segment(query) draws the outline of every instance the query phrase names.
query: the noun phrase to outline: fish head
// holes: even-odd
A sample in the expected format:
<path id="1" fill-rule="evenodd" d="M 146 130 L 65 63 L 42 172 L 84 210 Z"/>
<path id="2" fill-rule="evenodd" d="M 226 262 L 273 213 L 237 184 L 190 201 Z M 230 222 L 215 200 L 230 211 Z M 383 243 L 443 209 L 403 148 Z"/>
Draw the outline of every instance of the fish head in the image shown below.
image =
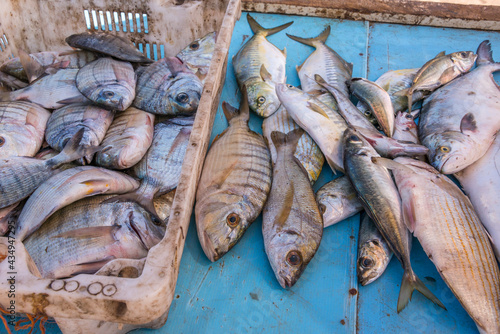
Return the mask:
<path id="1" fill-rule="evenodd" d="M 375 240 L 370 240 L 363 244 L 359 251 L 357 263 L 357 274 L 359 282 L 362 286 L 369 284 L 378 278 L 385 270 L 387 266 L 390 259 L 385 252 L 383 247 L 378 240 L 374 239 Z"/>
<path id="2" fill-rule="evenodd" d="M 274 85 L 268 82 L 262 81 L 257 81 L 246 85 L 247 89 L 249 108 L 259 115 L 263 117 L 267 117 L 273 114 L 280 107 L 281 103 L 276 94 Z"/>
<path id="3" fill-rule="evenodd" d="M 462 51 L 460 52 L 455 52 L 451 54 L 450 55 L 451 59 L 456 66 L 457 66 L 461 73 L 464 73 L 470 70 L 474 64 L 475 60 L 476 60 L 477 56 L 473 51 Z"/>
<path id="4" fill-rule="evenodd" d="M 190 74 L 186 76 L 178 73 L 178 79 L 174 81 L 169 90 L 169 98 L 173 113 L 176 115 L 190 115 L 195 113 L 198 107 L 202 92 L 203 86 L 200 80 L 194 75 Z"/>
<path id="5" fill-rule="evenodd" d="M 371 155 L 376 152 L 373 148 L 363 136 L 353 129 L 348 127 L 344 132 L 343 139 L 345 155 L 349 154 L 350 155 Z"/>
<path id="6" fill-rule="evenodd" d="M 345 198 L 341 193 L 325 192 L 320 195 L 317 200 L 319 209 L 323 217 L 323 220 L 325 223 L 329 221 L 339 221 L 340 217 L 344 216 L 344 210 L 346 207 Z"/>
<path id="7" fill-rule="evenodd" d="M 417 126 L 414 120 L 414 116 L 411 113 L 399 111 L 396 116 L 395 121 L 395 127 L 399 129 L 401 129 L 401 131 L 416 131 L 417 127 Z"/>
<path id="8" fill-rule="evenodd" d="M 32 141 L 30 134 L 24 134 L 18 131 L 7 131 L 0 133 L 0 158 L 5 158 L 11 156 L 22 156 L 26 149 L 26 147 L 33 146 L 30 142 Z"/>
<path id="9" fill-rule="evenodd" d="M 428 157 L 431 165 L 443 174 L 453 174 L 465 168 L 478 159 L 477 155 L 480 153 L 475 143 L 469 136 L 457 131 L 448 131 L 443 133 L 435 133 L 425 138 L 422 142 L 423 145 L 429 148 Z"/>
<path id="10" fill-rule="evenodd" d="M 98 104 L 107 107 L 112 110 L 125 111 L 132 103 L 135 95 L 135 91 L 131 91 L 129 87 L 119 84 L 113 84 L 111 85 L 107 85 L 96 91 L 96 95 L 95 99 L 91 98 L 93 100 Z"/>
<path id="11" fill-rule="evenodd" d="M 125 211 L 122 223 L 123 225 L 127 226 L 128 230 L 140 240 L 145 249 L 150 249 L 161 241 L 165 233 L 165 228 L 161 222 L 156 222 L 149 213 L 138 204 L 134 202 L 130 202 L 130 209 Z"/>
<path id="12" fill-rule="evenodd" d="M 216 39 L 216 32 L 211 32 L 203 37 L 192 42 L 182 50 L 178 53 L 177 57 L 179 58 L 190 67 L 196 67 L 209 66 L 211 61 L 212 56 L 214 52 Z"/>

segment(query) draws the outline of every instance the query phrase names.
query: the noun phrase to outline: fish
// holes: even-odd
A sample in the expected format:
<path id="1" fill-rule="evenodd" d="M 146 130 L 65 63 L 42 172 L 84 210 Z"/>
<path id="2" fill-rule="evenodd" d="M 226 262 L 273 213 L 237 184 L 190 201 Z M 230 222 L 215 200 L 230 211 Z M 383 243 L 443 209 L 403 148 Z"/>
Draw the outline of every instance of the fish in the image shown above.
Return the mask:
<path id="1" fill-rule="evenodd" d="M 192 72 L 196 74 L 202 83 L 204 85 L 212 59 L 213 54 L 215 50 L 216 36 L 216 31 L 209 33 L 203 37 L 192 42 L 177 54 L 176 57 L 180 59 Z"/>
<path id="2" fill-rule="evenodd" d="M 498 223 L 500 220 L 500 199 L 497 192 L 500 188 L 500 171 L 497 166 L 500 166 L 500 136 L 497 137 L 484 156 L 474 163 L 466 168 L 454 174 L 460 183 L 464 191 L 468 196 L 474 207 L 475 211 L 491 237 L 491 242 L 497 258 L 500 259 L 500 227 Z"/>
<path id="3" fill-rule="evenodd" d="M 338 106 L 337 109 L 338 113 L 345 119 L 349 126 L 354 128 L 366 139 L 380 155 L 385 157 L 410 156 L 422 156 L 429 152 L 427 148 L 423 146 L 401 141 L 382 135 L 371 122 L 359 113 L 359 111 L 350 100 L 348 96 L 344 94 L 337 88 L 328 84 L 320 75 L 315 75 L 316 82 L 326 89 L 334 98 Z"/>
<path id="4" fill-rule="evenodd" d="M 133 202 L 122 203 L 106 202 L 110 197 L 108 194 L 86 198 L 78 201 L 55 212 L 42 226 L 23 242 L 27 250 L 39 270 L 42 277 L 51 279 L 70 277 L 80 274 L 92 274 L 99 270 L 103 265 L 116 258 L 140 259 L 146 257 L 149 249 L 162 240 L 164 233 L 164 229 L 154 224 L 149 215 L 141 206 Z"/>
<path id="5" fill-rule="evenodd" d="M 288 37 L 300 43 L 314 47 L 315 51 L 304 61 L 302 65 L 296 67 L 297 72 L 300 80 L 302 90 L 316 97 L 323 96 L 320 100 L 331 108 L 335 109 L 336 105 L 335 101 L 328 94 L 324 94 L 324 89 L 313 79 L 316 74 L 320 75 L 325 79 L 327 83 L 335 87 L 347 96 L 349 95 L 349 91 L 346 82 L 352 78 L 353 64 L 347 62 L 335 51 L 326 45 L 326 41 L 329 36 L 332 28 L 329 25 L 321 34 L 313 38 L 303 38 L 287 34 Z"/>
<path id="6" fill-rule="evenodd" d="M 0 209 L 0 236 L 6 235 L 10 232 L 14 232 L 18 217 L 24 205 L 24 201 L 20 201 L 4 208 Z"/>
<path id="7" fill-rule="evenodd" d="M 102 167 L 113 169 L 126 169 L 131 167 L 138 163 L 143 157 L 151 145 L 153 138 L 154 125 L 155 115 L 130 106 L 127 110 L 119 113 L 115 116 L 102 141 L 101 145 L 104 149 L 96 154 L 95 159 L 96 164 Z"/>
<path id="8" fill-rule="evenodd" d="M 46 125 L 48 120 L 51 115 L 50 112 L 36 104 L 20 101 L 14 102 L 0 102 L 0 159 L 6 158 L 10 156 L 34 156 L 40 149 L 43 143 Z"/>
<path id="9" fill-rule="evenodd" d="M 316 193 L 316 199 L 321 214 L 323 218 L 324 228 L 331 226 L 348 218 L 363 210 L 362 204 L 357 197 L 357 195 L 349 179 L 345 176 L 341 176 L 323 185 Z"/>
<path id="10" fill-rule="evenodd" d="M 131 41 L 127 38 L 106 32 L 98 32 L 95 31 L 91 32 L 87 32 L 71 35 L 65 39 L 66 43 L 72 47 L 104 54 L 124 61 L 136 63 L 153 63 L 153 60 L 146 57 L 139 51 L 137 49 Z"/>
<path id="11" fill-rule="evenodd" d="M 451 174 L 456 173 L 472 164 L 484 155 L 493 142 L 496 134 L 500 129 L 500 91 L 497 84 L 492 76 L 493 72 L 500 71 L 500 63 L 493 62 L 490 41 L 483 41 L 478 48 L 478 66 L 473 70 L 436 90 L 424 101 L 419 118 L 418 129 L 419 138 L 422 144 L 429 148 L 428 157 L 431 165 L 443 174 Z"/>
<path id="12" fill-rule="evenodd" d="M 148 211 L 149 211 L 154 219 L 160 222 L 162 221 L 155 209 L 153 202 L 154 197 L 160 196 L 171 191 L 177 187 L 182 169 L 183 160 L 185 155 L 194 121 L 194 117 L 178 117 L 173 119 L 168 119 L 156 124 L 154 128 L 154 133 L 152 143 L 144 156 L 131 170 L 132 174 L 141 181 L 140 187 L 136 191 L 118 196 L 112 199 L 116 201 L 134 201 L 140 204 Z"/>
<path id="13" fill-rule="evenodd" d="M 25 101 L 35 103 L 46 109 L 57 109 L 71 103 L 84 103 L 90 101 L 76 88 L 76 77 L 79 69 L 64 69 L 50 75 L 44 76 L 24 88 L 9 92 L 0 92 L 0 101 Z"/>
<path id="14" fill-rule="evenodd" d="M 158 197 L 154 198 L 153 203 L 155 210 L 157 213 L 161 221 L 165 222 L 165 225 L 169 224 L 168 223 L 169 218 L 173 202 L 175 197 L 176 191 L 176 189 L 174 189 L 169 192 Z"/>
<path id="15" fill-rule="evenodd" d="M 130 63 L 116 60 L 106 57 L 100 58 L 84 66 L 79 71 L 76 78 L 76 83 L 77 87 L 83 95 L 96 104 L 105 108 L 116 111 L 124 111 L 131 105 L 135 97 L 136 81 L 134 69 Z"/>
<path id="16" fill-rule="evenodd" d="M 347 126 L 345 120 L 335 111 L 312 96 L 289 84 L 276 84 L 276 90 L 277 96 L 295 122 L 309 134 L 320 148 L 324 155 L 327 162 L 333 171 L 339 171 L 343 172 L 343 149 L 342 136 Z"/>
<path id="17" fill-rule="evenodd" d="M 177 115 L 184 115 L 189 116 L 196 112 L 202 92 L 203 85 L 196 75 L 179 59 L 175 57 L 168 57 L 159 60 L 141 71 L 137 81 L 136 96 L 133 105 L 137 108 L 154 114 L 174 116 Z"/>
<path id="18" fill-rule="evenodd" d="M 276 148 L 278 157 L 273 171 L 272 184 L 270 193 L 263 210 L 262 234 L 263 232 L 265 250 L 272 268 L 278 281 L 283 288 L 290 288 L 296 283 L 314 256 L 321 242 L 323 230 L 323 221 L 306 170 L 294 155 L 297 144 L 303 133 L 303 129 L 295 129 L 287 134 L 275 131 L 270 134 Z"/>
<path id="19" fill-rule="evenodd" d="M 83 129 L 80 129 L 66 145 L 62 151 L 56 156 L 47 160 L 41 160 L 28 157 L 11 157 L 0 160 L 0 209 L 11 205 L 20 201 L 33 193 L 41 184 L 52 176 L 61 171 L 58 167 L 64 164 L 78 159 L 85 155 L 91 154 L 100 149 L 100 147 L 84 147 L 79 145 L 83 135 Z"/>
<path id="20" fill-rule="evenodd" d="M 372 162 L 372 159 L 380 157 L 365 139 L 355 131 L 347 128 L 344 135 L 345 145 L 345 170 L 359 197 L 365 210 L 373 221 L 393 252 L 402 265 L 404 272 L 397 304 L 397 313 L 401 312 L 407 305 L 415 289 L 419 291 L 427 298 L 437 305 L 445 309 L 443 304 L 439 300 L 424 284 L 413 271 L 410 260 L 410 234 L 406 226 L 401 207 L 401 201 L 398 191 L 387 169 Z"/>
<path id="21" fill-rule="evenodd" d="M 367 104 L 383 131 L 388 137 L 392 137 L 394 130 L 394 111 L 389 94 L 385 90 L 375 83 L 363 78 L 352 78 L 348 83 L 350 89 L 357 98 Z"/>
<path id="22" fill-rule="evenodd" d="M 386 241 L 380 233 L 375 224 L 367 214 L 365 214 L 361 217 L 358 241 L 357 275 L 359 283 L 363 286 L 367 285 L 375 281 L 383 274 L 393 255 L 393 253 Z"/>
<path id="23" fill-rule="evenodd" d="M 98 58 L 95 53 L 83 50 L 76 50 L 68 49 L 70 50 L 54 51 L 47 51 L 29 54 L 28 56 L 42 68 L 44 72 L 54 73 L 60 69 L 79 69 Z M 0 71 L 28 83 L 28 76 L 21 60 L 19 56 L 5 61 L 0 67 Z"/>
<path id="24" fill-rule="evenodd" d="M 13 76 L 12 76 L 0 71 L 0 86 L 2 86 L 11 90 L 14 90 L 26 87 L 28 83 L 22 81 Z"/>
<path id="25" fill-rule="evenodd" d="M 35 231 L 55 212 L 61 208 L 69 205 L 85 197 L 94 196 L 100 194 L 118 194 L 130 192 L 136 190 L 139 186 L 139 182 L 126 174 L 97 167 L 91 166 L 80 166 L 74 168 L 68 169 L 53 176 L 39 186 L 27 201 L 19 217 L 16 227 L 15 237 L 21 241 L 28 237 Z"/>
<path id="26" fill-rule="evenodd" d="M 400 96 L 406 95 L 408 99 L 408 108 L 410 113 L 412 111 L 413 97 L 413 92 L 423 90 L 428 91 L 432 91 L 449 82 L 461 75 L 469 71 L 473 66 L 477 56 L 473 51 L 464 51 L 456 52 L 446 55 L 444 51 L 443 51 L 434 58 L 425 63 L 416 74 L 412 81 L 412 86 L 396 93 Z"/>
<path id="27" fill-rule="evenodd" d="M 414 122 L 420 112 L 420 110 L 410 112 L 397 112 L 395 120 L 395 125 L 393 137 L 394 139 L 402 141 L 409 142 L 416 144 L 420 144 L 419 137 L 418 139 L 417 124 Z"/>
<path id="28" fill-rule="evenodd" d="M 204 252 L 209 260 L 213 262 L 218 260 L 224 255 L 238 242 L 252 222 L 258 217 L 267 199 L 271 186 L 272 163 L 270 153 L 262 136 L 250 130 L 248 126 L 249 114 L 248 98 L 246 94 L 247 90 L 243 88 L 240 109 L 236 109 L 224 102 L 222 108 L 230 126 L 214 140 L 206 156 L 196 193 L 195 216 L 198 238 Z"/>
<path id="29" fill-rule="evenodd" d="M 256 22 L 253 17 L 247 14 L 247 20 L 254 34 L 251 39 L 245 43 L 232 59 L 233 66 L 237 81 L 240 87 L 245 86 L 247 90 L 249 108 L 261 117 L 268 117 L 278 110 L 280 103 L 275 91 L 275 83 L 285 83 L 286 67 L 286 48 L 282 51 L 268 41 L 266 37 L 277 33 L 285 29 L 291 25 L 294 21 L 272 28 L 266 29 Z"/>
<path id="30" fill-rule="evenodd" d="M 325 159 L 319 148 L 311 137 L 305 132 L 299 140 L 295 153 L 295 157 L 299 160 L 307 172 L 312 185 L 317 180 L 321 172 Z M 282 104 L 279 109 L 273 114 L 263 120 L 262 127 L 262 131 L 271 154 L 273 165 L 276 163 L 277 155 L 276 149 L 271 139 L 271 133 L 274 131 L 278 131 L 286 134 L 295 129 L 301 128 L 296 124 L 283 106 Z"/>
<path id="31" fill-rule="evenodd" d="M 398 158 L 393 161 L 380 159 L 375 160 L 375 164 L 391 168 L 401 196 L 404 214 L 409 228 L 418 239 L 429 259 L 433 262 L 442 278 L 477 325 L 479 333 L 500 333 L 500 273 L 494 252 L 489 242 L 488 234 L 482 225 L 469 199 L 454 182 L 424 162 L 406 158 Z"/>
<path id="32" fill-rule="evenodd" d="M 56 110 L 51 115 L 47 123 L 45 135 L 45 139 L 50 146 L 56 150 L 61 151 L 69 140 L 81 129 L 84 130 L 80 145 L 85 147 L 98 146 L 102 141 L 107 131 L 113 120 L 114 112 L 94 105 L 86 104 L 72 104 Z M 89 165 L 93 158 L 93 154 L 83 158 L 81 162 Z"/>

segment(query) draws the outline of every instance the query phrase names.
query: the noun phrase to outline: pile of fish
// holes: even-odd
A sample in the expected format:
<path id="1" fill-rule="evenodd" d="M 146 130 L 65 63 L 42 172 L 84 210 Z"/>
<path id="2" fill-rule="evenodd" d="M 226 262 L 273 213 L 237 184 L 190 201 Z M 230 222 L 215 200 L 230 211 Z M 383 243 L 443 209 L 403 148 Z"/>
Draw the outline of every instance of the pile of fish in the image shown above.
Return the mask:
<path id="1" fill-rule="evenodd" d="M 42 276 L 46 278 L 62 278 L 84 273 L 95 273 L 111 260 L 119 258 L 141 259 L 163 238 L 195 116 L 215 45 L 215 32 L 191 43 L 176 56 L 153 61 L 143 55 L 129 40 L 104 32 L 88 32 L 70 36 L 65 41 L 75 49 L 64 52 L 42 52 L 29 55 L 21 50 L 19 57 L 7 61 L 0 66 L 0 79 L 3 89 L 0 93 L 0 235 L 8 234 L 23 242 Z"/>
<path id="2" fill-rule="evenodd" d="M 265 248 L 271 266 L 281 286 L 290 288 L 298 280 L 320 245 L 323 228 L 337 223 L 363 210 L 359 237 L 357 271 L 362 286 L 371 283 L 382 275 L 393 255 L 399 260 L 404 270 L 396 312 L 403 310 L 416 289 L 441 308 L 446 307 L 417 276 L 412 268 L 410 256 L 412 236 L 416 237 L 446 283 L 483 333 L 500 333 L 500 275 L 497 259 L 500 240 L 498 191 L 500 184 L 500 174 L 496 165 L 500 142 L 496 135 L 500 129 L 500 90 L 491 73 L 500 70 L 500 64 L 493 61 L 489 41 L 482 42 L 475 53 L 471 51 L 443 52 L 416 69 L 403 69 L 387 72 L 374 82 L 364 78 L 352 78 L 352 65 L 325 44 L 330 32 L 329 27 L 313 39 L 287 35 L 298 42 L 314 47 L 314 51 L 297 69 L 302 89 L 286 84 L 286 50 L 280 50 L 265 38 L 289 27 L 292 22 L 273 28 L 263 28 L 248 14 L 247 19 L 254 34 L 233 57 L 232 62 L 242 96 L 239 110 L 223 102 L 223 109 L 230 126 L 215 139 L 207 155 L 196 197 L 195 211 L 198 236 L 205 253 L 212 262 L 220 259 L 241 239 L 249 225 L 262 213 L 262 230 Z M 346 174 L 326 184 L 315 195 L 311 187 L 320 173 L 325 160 L 334 172 Z M 249 129 L 248 124 L 250 110 L 263 118 L 263 137 Z M 445 174 L 455 174 L 464 189 L 465 193 Z M 351 94 L 359 101 L 356 106 L 350 101 Z"/>

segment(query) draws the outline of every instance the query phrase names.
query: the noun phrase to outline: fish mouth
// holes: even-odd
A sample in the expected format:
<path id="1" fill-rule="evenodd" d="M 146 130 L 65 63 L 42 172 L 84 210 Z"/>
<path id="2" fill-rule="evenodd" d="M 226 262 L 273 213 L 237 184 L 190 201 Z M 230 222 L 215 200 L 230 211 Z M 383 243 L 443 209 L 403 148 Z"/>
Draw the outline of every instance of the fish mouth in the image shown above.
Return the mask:
<path id="1" fill-rule="evenodd" d="M 147 247 L 145 240 L 144 241 L 139 230 L 135 224 L 133 220 L 133 213 L 129 214 L 129 220 L 130 226 L 131 228 L 139 239 L 140 241 L 144 247 L 144 248 L 149 250 L 149 247 Z"/>
<path id="2" fill-rule="evenodd" d="M 444 169 L 446 164 L 451 158 L 451 156 L 441 162 L 434 166 L 439 172 L 444 174 Z"/>
<path id="3" fill-rule="evenodd" d="M 210 261 L 213 262 L 217 261 L 221 256 L 217 251 L 214 246 L 212 241 L 209 236 L 206 230 L 203 234 L 203 239 L 202 248 L 205 254 Z"/>

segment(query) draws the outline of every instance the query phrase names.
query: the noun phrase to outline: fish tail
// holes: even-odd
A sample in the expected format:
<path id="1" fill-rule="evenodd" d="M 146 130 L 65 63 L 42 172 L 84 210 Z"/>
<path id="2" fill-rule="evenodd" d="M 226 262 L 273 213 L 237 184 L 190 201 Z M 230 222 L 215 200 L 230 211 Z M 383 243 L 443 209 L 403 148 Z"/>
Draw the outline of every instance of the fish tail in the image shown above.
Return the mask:
<path id="1" fill-rule="evenodd" d="M 446 310 L 446 308 L 441 302 L 424 284 L 415 274 L 411 268 L 409 270 L 405 270 L 403 277 L 399 295 L 398 300 L 397 309 L 397 313 L 400 313 L 406 306 L 411 299 L 412 294 L 414 290 L 418 290 L 421 293 L 427 298 L 437 305 Z"/>
<path id="2" fill-rule="evenodd" d="M 292 155 L 295 150 L 298 143 L 304 132 L 300 127 L 291 131 L 286 134 L 278 131 L 273 131 L 271 134 L 271 138 L 277 150 L 283 146 L 287 146 L 291 149 Z"/>
<path id="3" fill-rule="evenodd" d="M 79 159 L 85 156 L 89 156 L 102 149 L 102 147 L 96 146 L 85 146 L 80 144 L 84 134 L 85 129 L 80 129 L 66 144 L 63 150 L 56 156 L 52 158 L 47 161 L 49 165 L 52 165 L 52 168 L 56 168 L 63 164 Z"/>
<path id="4" fill-rule="evenodd" d="M 294 22 L 292 21 L 287 23 L 279 26 L 277 27 L 267 29 L 262 27 L 255 19 L 248 14 L 247 15 L 247 19 L 250 26 L 254 34 L 260 33 L 265 36 L 269 36 L 279 32 L 290 26 Z"/>
<path id="5" fill-rule="evenodd" d="M 225 101 L 222 104 L 222 108 L 225 116 L 228 121 L 229 122 L 238 116 L 244 117 L 248 122 L 249 118 L 249 108 L 247 90 L 246 85 L 241 86 L 242 97 L 239 109 L 235 108 Z"/>
<path id="6" fill-rule="evenodd" d="M 476 50 L 477 58 L 476 63 L 479 67 L 479 65 L 494 63 L 493 57 L 492 55 L 491 44 L 489 40 L 484 40 L 478 47 L 477 52 Z"/>
<path id="7" fill-rule="evenodd" d="M 320 44 L 325 44 L 326 41 L 330 34 L 331 28 L 329 25 L 328 27 L 323 30 L 318 36 L 311 38 L 303 38 L 295 36 L 288 34 L 286 34 L 288 37 L 300 43 L 314 47 L 318 47 L 316 46 Z"/>

